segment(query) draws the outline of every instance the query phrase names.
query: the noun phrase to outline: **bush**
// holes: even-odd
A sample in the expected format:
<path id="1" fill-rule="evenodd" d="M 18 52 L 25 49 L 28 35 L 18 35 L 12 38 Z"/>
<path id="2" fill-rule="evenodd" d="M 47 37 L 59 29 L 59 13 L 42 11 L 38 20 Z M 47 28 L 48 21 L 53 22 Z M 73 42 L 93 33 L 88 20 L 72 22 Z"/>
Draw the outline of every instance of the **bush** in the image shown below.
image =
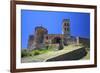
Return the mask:
<path id="1" fill-rule="evenodd" d="M 23 50 L 21 53 L 21 57 L 29 56 L 28 55 L 28 53 L 27 52 Z"/>
<path id="2" fill-rule="evenodd" d="M 37 50 L 35 50 L 34 53 L 34 55 L 39 55 L 41 53 Z"/>
<path id="3" fill-rule="evenodd" d="M 21 57 L 23 57 L 32 56 L 32 55 L 29 51 L 23 50 L 21 52 Z"/>
<path id="4" fill-rule="evenodd" d="M 62 44 L 60 42 L 58 49 L 61 50 L 64 48 Z"/>

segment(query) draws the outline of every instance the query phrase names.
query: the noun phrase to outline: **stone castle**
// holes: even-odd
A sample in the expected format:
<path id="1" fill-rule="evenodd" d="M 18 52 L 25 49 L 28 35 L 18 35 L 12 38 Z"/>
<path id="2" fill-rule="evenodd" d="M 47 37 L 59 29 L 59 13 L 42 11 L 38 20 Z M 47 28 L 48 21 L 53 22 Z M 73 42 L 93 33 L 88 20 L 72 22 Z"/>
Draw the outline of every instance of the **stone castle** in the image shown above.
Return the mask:
<path id="1" fill-rule="evenodd" d="M 28 48 L 29 50 L 40 49 L 47 46 L 51 45 L 55 45 L 53 44 L 57 45 L 62 44 L 63 46 L 66 45 L 74 43 L 76 43 L 75 40 L 76 42 L 76 38 L 71 36 L 70 33 L 70 20 L 68 19 L 64 19 L 62 22 L 62 34 L 49 34 L 47 29 L 41 26 L 39 26 L 35 27 L 35 30 L 34 35 L 30 35 L 28 41 Z"/>

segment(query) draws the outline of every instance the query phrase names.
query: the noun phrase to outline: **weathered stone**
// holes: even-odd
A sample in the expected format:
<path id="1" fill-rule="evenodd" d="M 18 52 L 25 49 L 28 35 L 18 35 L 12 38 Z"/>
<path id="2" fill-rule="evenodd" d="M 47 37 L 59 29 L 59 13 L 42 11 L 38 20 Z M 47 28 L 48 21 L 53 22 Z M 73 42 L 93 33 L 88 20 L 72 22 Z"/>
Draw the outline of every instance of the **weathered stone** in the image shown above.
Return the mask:
<path id="1" fill-rule="evenodd" d="M 34 35 L 29 36 L 28 47 L 28 48 L 32 50 L 35 49 L 41 49 L 45 47 L 45 49 L 47 45 L 58 44 L 59 45 L 58 49 L 63 49 L 63 46 L 66 45 L 67 46 L 70 42 L 71 41 L 72 43 L 71 39 L 72 39 L 70 35 L 70 20 L 68 19 L 64 19 L 62 25 L 62 32 L 64 33 L 60 34 L 48 34 L 48 30 L 45 28 L 41 26 L 37 26 L 35 29 L 35 31 Z M 56 47 L 55 49 L 57 49 Z M 47 48 L 48 50 L 48 47 Z"/>

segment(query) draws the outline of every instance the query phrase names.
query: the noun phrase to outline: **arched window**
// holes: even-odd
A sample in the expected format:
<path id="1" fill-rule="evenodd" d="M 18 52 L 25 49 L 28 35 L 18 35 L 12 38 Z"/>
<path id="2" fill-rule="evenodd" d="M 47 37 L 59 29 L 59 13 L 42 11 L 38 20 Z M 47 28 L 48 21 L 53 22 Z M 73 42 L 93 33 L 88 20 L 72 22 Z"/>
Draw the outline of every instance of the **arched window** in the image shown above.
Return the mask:
<path id="1" fill-rule="evenodd" d="M 64 28 L 64 31 L 66 31 L 66 28 Z"/>
<path id="2" fill-rule="evenodd" d="M 68 25 L 66 24 L 68 23 L 64 23 L 64 26 Z"/>

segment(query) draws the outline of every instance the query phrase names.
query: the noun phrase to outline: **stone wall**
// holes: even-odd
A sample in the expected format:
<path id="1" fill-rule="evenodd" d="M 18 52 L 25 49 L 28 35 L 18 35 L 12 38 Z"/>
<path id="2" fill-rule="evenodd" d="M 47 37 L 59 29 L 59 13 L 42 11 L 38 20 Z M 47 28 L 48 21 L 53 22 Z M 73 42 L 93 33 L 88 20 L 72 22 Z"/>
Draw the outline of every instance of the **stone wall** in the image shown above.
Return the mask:
<path id="1" fill-rule="evenodd" d="M 83 47 L 81 48 L 80 48 L 71 52 L 64 54 L 61 55 L 53 58 L 51 58 L 45 61 L 63 61 L 74 60 L 78 60 L 84 57 L 85 55 L 86 57 L 87 52 L 85 48 Z"/>

